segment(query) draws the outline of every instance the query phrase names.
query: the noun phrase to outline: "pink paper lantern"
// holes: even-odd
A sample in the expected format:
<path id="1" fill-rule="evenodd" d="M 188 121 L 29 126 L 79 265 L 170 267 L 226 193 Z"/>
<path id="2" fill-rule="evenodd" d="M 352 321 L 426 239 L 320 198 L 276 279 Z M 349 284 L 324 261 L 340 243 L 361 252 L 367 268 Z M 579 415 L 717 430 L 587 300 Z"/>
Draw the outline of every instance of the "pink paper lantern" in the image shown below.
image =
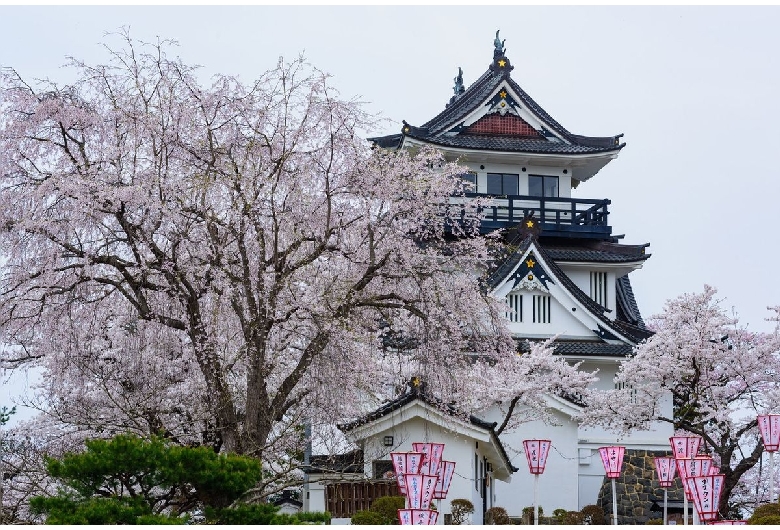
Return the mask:
<path id="1" fill-rule="evenodd" d="M 429 474 L 437 474 L 442 457 L 445 444 L 441 443 L 413 443 L 412 445 L 413 451 L 423 453 L 425 456 L 422 465 L 420 469 L 420 473 Z"/>
<path id="2" fill-rule="evenodd" d="M 549 451 L 551 444 L 551 440 L 524 440 L 523 444 L 529 468 L 530 473 L 538 475 L 544 472 Z"/>
<path id="3" fill-rule="evenodd" d="M 438 477 L 436 475 L 418 474 L 412 474 L 406 473 L 404 477 L 406 493 L 409 508 L 426 510 L 430 508 L 430 503 L 433 498 Z"/>
<path id="4" fill-rule="evenodd" d="M 687 479 L 711 474 L 709 471 L 713 461 L 711 457 L 707 456 L 700 456 L 695 458 L 685 459 L 676 459 L 678 473 L 681 478 L 686 496 L 689 500 L 693 500 L 694 493 L 688 489 Z"/>
<path id="5" fill-rule="evenodd" d="M 758 424 L 766 452 L 776 452 L 780 447 L 780 415 L 771 414 L 769 415 L 759 415 L 757 418 Z"/>
<path id="6" fill-rule="evenodd" d="M 656 457 L 654 459 L 657 476 L 661 487 L 665 488 L 673 486 L 676 473 L 676 460 L 671 457 Z"/>
<path id="7" fill-rule="evenodd" d="M 441 460 L 437 476 L 438 478 L 434 494 L 434 499 L 445 499 L 447 495 L 455 469 L 455 462 Z"/>
<path id="8" fill-rule="evenodd" d="M 434 510 L 412 509 L 399 509 L 398 512 L 399 521 L 401 525 L 437 525 L 438 512 Z"/>
<path id="9" fill-rule="evenodd" d="M 703 476 L 691 477 L 686 479 L 688 488 L 692 493 L 695 507 L 702 521 L 706 522 L 716 520 L 718 516 L 718 512 L 723 481 L 726 477 L 723 475 L 707 475 Z"/>
<path id="10" fill-rule="evenodd" d="M 418 474 L 424 457 L 423 453 L 415 452 L 391 452 L 390 454 L 393 465 L 400 494 L 406 496 L 406 485 L 404 479 L 405 474 Z"/>
<path id="11" fill-rule="evenodd" d="M 702 439 L 700 436 L 674 436 L 669 438 L 674 458 L 678 459 L 683 458 L 690 458 L 695 457 L 698 452 Z"/>
<path id="12" fill-rule="evenodd" d="M 620 476 L 625 448 L 621 446 L 608 446 L 599 448 L 599 452 L 608 478 L 617 478 Z"/>

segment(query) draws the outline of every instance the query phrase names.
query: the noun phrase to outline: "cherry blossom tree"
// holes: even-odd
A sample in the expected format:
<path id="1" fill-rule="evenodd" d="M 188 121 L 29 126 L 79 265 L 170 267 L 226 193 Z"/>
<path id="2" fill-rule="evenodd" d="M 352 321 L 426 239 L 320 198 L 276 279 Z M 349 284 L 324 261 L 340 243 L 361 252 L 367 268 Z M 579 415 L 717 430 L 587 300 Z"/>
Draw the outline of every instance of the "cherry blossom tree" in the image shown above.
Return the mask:
<path id="1" fill-rule="evenodd" d="M 413 375 L 424 378 L 443 403 L 457 402 L 465 412 L 519 396 L 531 403 L 558 385 L 550 373 L 571 371 L 545 347 L 521 356 L 504 325 L 505 307 L 486 293 L 478 281 L 487 260 L 489 239 L 479 237 L 477 205 L 462 197 L 453 205 L 448 199 L 463 192 L 462 169 L 431 150 L 393 153 L 372 149 L 360 136 L 375 124 L 356 102 L 342 100 L 323 73 L 301 61 L 283 62 L 251 84 L 222 75 L 203 85 L 195 68 L 169 56 L 170 43 L 140 44 L 125 36 L 121 48 L 109 48 L 109 64 L 93 66 L 73 59 L 74 84 L 30 83 L 13 70 L 3 70 L 0 91 L 0 364 L 7 369 L 37 368 L 43 375 L 36 395 L 27 398 L 44 415 L 24 427 L 33 447 L 44 447 L 55 456 L 78 447 L 85 439 L 122 433 L 159 434 L 183 444 L 201 444 L 262 459 L 265 473 L 257 492 L 285 486 L 305 442 L 302 425 L 329 426 L 377 406 Z M 40 462 L 21 459 L 19 476 L 41 476 Z M 50 486 L 35 478 L 36 494 Z M 20 486 L 18 500 L 31 492 Z"/>
<path id="2" fill-rule="evenodd" d="M 0 226 L 5 263 L 0 299 L 5 365 L 40 364 L 60 385 L 67 370 L 100 370 L 127 352 L 143 355 L 131 342 L 151 342 L 158 366 L 145 375 L 133 369 L 130 375 L 156 381 L 197 368 L 195 387 L 181 390 L 200 396 L 213 419 L 213 433 L 226 450 L 260 457 L 280 425 L 298 423 L 301 409 L 316 417 L 350 414 L 355 391 L 363 395 L 398 362 L 460 366 L 453 353 L 472 346 L 499 357 L 512 352 L 511 343 L 497 325 L 499 310 L 480 290 L 473 273 L 485 245 L 452 215 L 471 217 L 468 207 L 449 212 L 443 204 L 459 189 L 458 168 L 428 150 L 414 156 L 373 151 L 357 135 L 372 123 L 358 105 L 337 98 L 324 75 L 299 61 L 282 64 L 249 86 L 222 75 L 206 88 L 199 85 L 194 69 L 165 55 L 165 46 L 140 46 L 130 41 L 107 65 L 95 67 L 75 62 L 81 78 L 72 86 L 35 88 L 12 71 L 4 72 L 2 94 L 3 121 L 0 139 Z M 390 331 L 419 339 L 412 359 L 378 359 L 382 335 Z M 72 392 L 88 392 L 71 379 Z M 475 335 L 491 337 L 484 341 L 468 340 Z"/>
<path id="3" fill-rule="evenodd" d="M 725 477 L 723 504 L 732 509 L 739 499 L 732 499 L 732 492 L 740 492 L 739 481 L 760 460 L 763 449 L 757 427 L 756 414 L 776 411 L 780 381 L 780 340 L 777 329 L 772 333 L 755 333 L 744 327 L 722 307 L 715 288 L 706 285 L 702 293 L 686 294 L 667 302 L 662 314 L 652 317 L 650 325 L 656 334 L 635 348 L 634 355 L 623 363 L 616 378 L 626 389 L 591 394 L 586 421 L 626 431 L 647 426 L 654 421 L 671 422 L 677 431 L 704 437 L 703 449 L 712 455 Z M 669 395 L 673 398 L 673 414 L 668 415 L 660 405 L 663 397 Z M 777 308 L 773 308 L 773 320 L 777 320 Z"/>

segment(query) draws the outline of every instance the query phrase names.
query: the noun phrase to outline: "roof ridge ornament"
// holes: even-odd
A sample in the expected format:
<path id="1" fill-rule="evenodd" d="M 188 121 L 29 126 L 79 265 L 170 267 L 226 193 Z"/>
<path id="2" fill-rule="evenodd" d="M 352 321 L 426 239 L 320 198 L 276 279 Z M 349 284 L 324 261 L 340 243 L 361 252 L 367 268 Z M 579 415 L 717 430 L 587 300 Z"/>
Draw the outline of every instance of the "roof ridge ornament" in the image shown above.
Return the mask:
<path id="1" fill-rule="evenodd" d="M 463 80 L 463 72 L 461 67 L 458 67 L 458 75 L 454 79 L 454 83 L 455 83 L 453 88 L 455 97 L 465 92 L 465 88 Z"/>
<path id="2" fill-rule="evenodd" d="M 513 68 L 505 54 L 506 49 L 505 44 L 506 39 L 502 40 L 499 37 L 500 30 L 497 30 L 495 39 L 494 40 L 494 47 L 493 62 L 490 66 L 490 70 L 494 72 L 505 73 L 510 72 Z"/>
<path id="3" fill-rule="evenodd" d="M 496 31 L 496 36 L 494 40 L 494 60 L 504 56 L 505 52 L 505 39 L 500 41 L 499 35 L 500 29 Z"/>

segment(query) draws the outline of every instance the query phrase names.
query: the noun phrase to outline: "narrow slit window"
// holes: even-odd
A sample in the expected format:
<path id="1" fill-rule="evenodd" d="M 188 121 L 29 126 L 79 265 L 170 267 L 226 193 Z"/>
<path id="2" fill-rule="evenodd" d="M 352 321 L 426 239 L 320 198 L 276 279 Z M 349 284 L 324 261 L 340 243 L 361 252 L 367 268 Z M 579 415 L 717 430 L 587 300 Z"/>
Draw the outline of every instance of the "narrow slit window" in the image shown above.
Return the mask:
<path id="1" fill-rule="evenodd" d="M 510 310 L 506 311 L 506 316 L 509 321 L 513 323 L 523 322 L 523 318 L 522 295 L 511 293 L 505 298 Z"/>
<path id="2" fill-rule="evenodd" d="M 608 287 L 607 280 L 607 273 L 605 272 L 592 271 L 590 274 L 590 296 L 595 302 L 606 308 L 607 306 Z"/>
<path id="3" fill-rule="evenodd" d="M 551 297 L 548 295 L 534 295 L 533 300 L 533 323 L 551 323 Z"/>

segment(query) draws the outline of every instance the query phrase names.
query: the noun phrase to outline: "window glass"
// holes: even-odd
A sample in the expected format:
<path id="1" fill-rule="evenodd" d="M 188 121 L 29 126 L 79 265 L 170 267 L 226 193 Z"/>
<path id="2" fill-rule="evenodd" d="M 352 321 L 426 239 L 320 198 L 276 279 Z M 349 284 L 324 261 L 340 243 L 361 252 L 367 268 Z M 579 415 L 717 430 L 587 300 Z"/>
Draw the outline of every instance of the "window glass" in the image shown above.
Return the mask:
<path id="1" fill-rule="evenodd" d="M 529 196 L 544 196 L 543 177 L 534 175 L 529 175 Z"/>
<path id="2" fill-rule="evenodd" d="M 518 195 L 518 175 L 507 174 L 503 174 L 503 195 Z"/>
<path id="3" fill-rule="evenodd" d="M 559 197 L 558 188 L 558 177 L 544 177 L 544 197 Z"/>
<path id="4" fill-rule="evenodd" d="M 559 197 L 558 182 L 558 176 L 553 176 L 529 175 L 529 195 L 531 196 L 554 197 Z"/>
<path id="5" fill-rule="evenodd" d="M 503 188 L 502 175 L 493 173 L 487 173 L 487 188 L 486 193 L 492 195 L 499 195 L 503 194 L 502 189 Z"/>
<path id="6" fill-rule="evenodd" d="M 476 192 L 477 188 L 477 174 L 474 172 L 468 172 L 460 175 L 460 177 L 468 184 L 464 187 L 467 192 Z"/>
<path id="7" fill-rule="evenodd" d="M 487 173 L 487 188 L 486 193 L 492 195 L 518 195 L 518 181 L 519 177 L 517 174 Z"/>

